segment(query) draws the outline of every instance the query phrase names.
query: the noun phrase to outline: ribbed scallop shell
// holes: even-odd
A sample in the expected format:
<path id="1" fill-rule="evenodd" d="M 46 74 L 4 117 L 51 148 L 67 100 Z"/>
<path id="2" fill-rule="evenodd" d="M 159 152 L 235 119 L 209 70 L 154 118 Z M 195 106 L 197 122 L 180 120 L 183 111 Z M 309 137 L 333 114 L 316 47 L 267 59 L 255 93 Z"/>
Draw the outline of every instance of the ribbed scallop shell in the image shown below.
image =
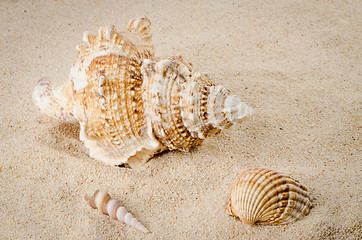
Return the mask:
<path id="1" fill-rule="evenodd" d="M 100 28 L 98 34 L 92 35 L 87 32 L 83 34 L 83 44 L 77 46 L 78 56 L 72 67 L 69 80 L 59 89 L 53 92 L 49 78 L 43 78 L 35 88 L 33 96 L 37 106 L 47 115 L 66 121 L 78 120 L 81 128 L 80 138 L 88 149 L 90 156 L 111 165 L 117 165 L 125 163 L 135 165 L 146 161 L 155 154 L 168 149 L 174 149 L 188 151 L 191 147 L 199 145 L 208 135 L 226 128 L 252 114 L 252 109 L 221 86 L 216 86 L 211 83 L 206 75 L 193 71 L 191 64 L 187 63 L 179 56 L 160 59 L 154 57 L 154 48 L 151 43 L 150 22 L 147 17 L 133 19 L 123 31 L 117 31 L 113 25 Z"/>
<path id="2" fill-rule="evenodd" d="M 241 219 L 244 223 L 249 224 L 259 223 L 260 224 L 286 224 L 299 219 L 308 214 L 312 206 L 310 194 L 304 186 L 297 181 L 283 174 L 271 170 L 255 168 L 247 170 L 241 173 L 237 180 L 234 184 L 232 188 L 227 209 L 227 213 L 235 216 Z"/>

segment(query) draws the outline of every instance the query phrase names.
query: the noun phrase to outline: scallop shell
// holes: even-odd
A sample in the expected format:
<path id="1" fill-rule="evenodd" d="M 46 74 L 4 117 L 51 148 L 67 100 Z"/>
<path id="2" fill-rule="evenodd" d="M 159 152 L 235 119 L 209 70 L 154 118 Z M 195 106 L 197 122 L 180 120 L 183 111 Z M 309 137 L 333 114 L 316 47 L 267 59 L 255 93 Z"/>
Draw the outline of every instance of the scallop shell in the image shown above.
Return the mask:
<path id="1" fill-rule="evenodd" d="M 52 90 L 51 83 L 48 78 L 41 79 L 32 94 L 36 104 L 42 112 L 49 116 L 65 121 L 79 121 L 81 130 L 80 138 L 88 149 L 91 157 L 111 165 L 128 164 L 132 166 L 145 162 L 154 155 L 167 149 L 187 151 L 192 147 L 200 145 L 207 136 L 226 128 L 252 114 L 253 110 L 221 86 L 216 86 L 210 82 L 207 76 L 194 71 L 191 65 L 178 56 L 161 59 L 154 56 L 154 48 L 151 42 L 150 23 L 148 18 L 144 17 L 132 20 L 123 31 L 117 31 L 113 25 L 100 28 L 97 35 L 92 35 L 87 32 L 83 34 L 83 44 L 77 46 L 78 56 L 72 67 L 69 80 L 58 90 Z"/>
<path id="2" fill-rule="evenodd" d="M 286 224 L 299 219 L 308 214 L 312 206 L 310 194 L 305 187 L 295 180 L 283 174 L 271 170 L 255 168 L 247 170 L 241 173 L 237 180 L 234 184 L 232 188 L 227 209 L 227 214 L 235 216 L 239 218 L 245 223 L 250 225 L 255 223 L 266 224 Z"/>
<path id="3" fill-rule="evenodd" d="M 126 224 L 139 230 L 145 233 L 149 233 L 149 231 L 130 213 L 128 213 L 126 209 L 120 205 L 119 201 L 113 199 L 112 200 L 110 195 L 103 191 L 97 190 L 91 195 L 86 195 L 85 198 L 88 202 L 91 207 L 99 209 L 102 213 L 108 215 L 113 219 L 117 219 L 121 222 Z"/>

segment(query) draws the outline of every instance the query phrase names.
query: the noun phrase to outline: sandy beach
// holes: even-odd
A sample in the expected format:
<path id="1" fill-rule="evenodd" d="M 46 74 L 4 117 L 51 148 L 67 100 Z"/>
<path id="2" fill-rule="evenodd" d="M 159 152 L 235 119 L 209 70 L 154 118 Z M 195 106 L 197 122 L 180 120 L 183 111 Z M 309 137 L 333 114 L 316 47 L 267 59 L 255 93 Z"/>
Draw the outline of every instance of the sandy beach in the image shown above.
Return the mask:
<path id="1" fill-rule="evenodd" d="M 20 1 L 2 0 L 0 4 L 1 14 L 0 131 L 0 239 L 362 239 L 361 108 L 361 57 L 362 2 L 357 0 L 345 1 L 261 1 L 194 1 L 190 0 L 170 1 Z M 49 76 L 55 85 L 61 85 L 68 79 L 70 69 L 76 57 L 75 45 L 81 44 L 84 30 L 95 34 L 100 27 L 113 24 L 120 30 L 133 18 L 146 15 L 152 22 L 153 41 L 157 56 L 164 57 L 180 54 L 200 72 L 209 74 L 213 81 L 229 89 L 255 110 L 254 117 L 206 139 L 201 146 L 189 152 L 169 151 L 156 156 L 136 170 L 109 166 L 90 157 L 84 145 L 79 139 L 79 125 L 59 122 L 42 114 L 33 103 L 32 92 L 38 80 L 44 76 Z M 231 186 L 242 171 L 253 167 L 262 167 L 285 173 L 298 180 L 309 189 L 314 198 L 314 206 L 305 218 L 287 225 L 257 225 L 249 227 L 237 219 L 227 215 L 225 208 Z M 107 191 L 133 214 L 152 233 L 146 234 L 101 214 L 86 203 L 84 195 L 97 189 Z"/>

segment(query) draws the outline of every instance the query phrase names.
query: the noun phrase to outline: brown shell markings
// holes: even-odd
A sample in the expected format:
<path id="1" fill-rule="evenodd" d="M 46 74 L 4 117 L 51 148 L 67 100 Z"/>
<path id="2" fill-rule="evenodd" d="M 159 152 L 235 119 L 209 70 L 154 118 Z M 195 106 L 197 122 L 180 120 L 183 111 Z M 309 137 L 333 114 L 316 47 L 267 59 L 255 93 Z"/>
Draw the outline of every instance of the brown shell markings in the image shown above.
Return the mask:
<path id="1" fill-rule="evenodd" d="M 283 174 L 271 170 L 256 168 L 243 171 L 234 184 L 231 191 L 229 201 L 227 207 L 227 213 L 237 217 L 245 223 L 250 225 L 255 224 L 286 224 L 292 222 L 301 218 L 308 214 L 312 206 L 310 194 L 304 186 L 297 181 Z"/>
<path id="2" fill-rule="evenodd" d="M 192 66 L 179 56 L 166 58 L 154 58 L 154 48 L 151 42 L 150 22 L 148 18 L 144 17 L 132 20 L 123 31 L 117 31 L 113 25 L 100 28 L 98 34 L 92 35 L 87 32 L 83 34 L 83 44 L 77 47 L 78 55 L 72 67 L 69 80 L 58 90 L 52 90 L 51 83 L 48 78 L 42 78 L 34 90 L 33 97 L 36 104 L 44 114 L 65 121 L 79 121 L 81 130 L 80 138 L 88 149 L 91 157 L 111 165 L 127 164 L 134 166 L 146 161 L 154 155 L 167 149 L 187 151 L 192 147 L 200 145 L 208 135 L 240 122 L 246 117 L 251 115 L 253 110 L 223 87 L 212 84 L 206 75 L 193 71 Z"/>

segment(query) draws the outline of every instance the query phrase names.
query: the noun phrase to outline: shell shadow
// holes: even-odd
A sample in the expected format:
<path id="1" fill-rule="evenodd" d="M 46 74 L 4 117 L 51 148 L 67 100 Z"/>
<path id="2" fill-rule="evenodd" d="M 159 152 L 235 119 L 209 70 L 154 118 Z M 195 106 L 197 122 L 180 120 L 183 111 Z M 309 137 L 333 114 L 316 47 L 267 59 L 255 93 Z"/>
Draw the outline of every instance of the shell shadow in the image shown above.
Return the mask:
<path id="1" fill-rule="evenodd" d="M 78 123 L 61 122 L 57 122 L 51 126 L 47 131 L 39 136 L 38 141 L 47 146 L 59 152 L 61 152 L 71 156 L 84 159 L 85 158 L 90 158 L 87 150 L 82 141 L 79 139 L 80 127 Z M 154 157 L 158 157 L 168 153 L 170 151 L 168 150 L 160 153 L 156 153 Z M 132 168 L 126 163 L 118 165 L 118 167 L 123 168 Z M 152 157 L 151 159 L 146 162 L 154 160 Z"/>
<path id="2" fill-rule="evenodd" d="M 48 133 L 50 133 L 50 137 L 49 135 L 43 138 L 44 140 L 46 139 L 50 140 L 42 143 L 49 146 L 59 152 L 63 152 L 74 157 L 81 158 L 89 158 L 88 152 L 83 143 L 80 141 L 79 136 L 80 129 L 79 124 L 75 123 L 66 123 L 58 123 L 49 128 Z"/>

